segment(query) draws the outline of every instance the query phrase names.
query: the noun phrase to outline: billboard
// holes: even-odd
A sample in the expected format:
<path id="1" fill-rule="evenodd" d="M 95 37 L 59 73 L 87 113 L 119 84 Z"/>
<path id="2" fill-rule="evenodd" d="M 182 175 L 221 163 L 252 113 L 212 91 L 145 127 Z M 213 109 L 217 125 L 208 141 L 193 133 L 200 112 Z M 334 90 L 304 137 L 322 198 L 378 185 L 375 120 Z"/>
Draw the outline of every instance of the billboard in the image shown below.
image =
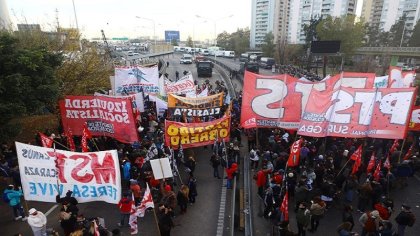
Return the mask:
<path id="1" fill-rule="evenodd" d="M 172 42 L 173 38 L 174 40 L 175 38 L 178 43 L 180 40 L 180 32 L 178 31 L 174 31 L 169 30 L 165 31 L 165 42 Z"/>

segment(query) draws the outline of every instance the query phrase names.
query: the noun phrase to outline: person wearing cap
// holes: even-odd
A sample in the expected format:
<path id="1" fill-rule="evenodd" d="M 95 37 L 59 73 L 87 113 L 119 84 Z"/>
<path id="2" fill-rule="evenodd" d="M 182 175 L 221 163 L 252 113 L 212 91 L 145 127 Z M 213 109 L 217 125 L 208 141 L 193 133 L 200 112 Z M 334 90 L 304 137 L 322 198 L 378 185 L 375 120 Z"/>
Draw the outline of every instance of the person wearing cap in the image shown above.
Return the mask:
<path id="1" fill-rule="evenodd" d="M 402 204 L 401 212 L 399 213 L 395 219 L 398 225 L 398 236 L 404 236 L 406 227 L 414 224 L 415 218 L 413 214 L 410 209 L 412 208 L 410 206 L 406 204 Z"/>
<path id="2" fill-rule="evenodd" d="M 41 212 L 36 210 L 35 208 L 31 208 L 28 213 L 29 213 L 29 216 L 27 221 L 31 228 L 33 232 L 34 236 L 46 236 L 47 234 L 46 229 L 47 219 L 45 215 Z"/>
<path id="3" fill-rule="evenodd" d="M 161 182 L 161 189 L 163 189 L 162 193 L 163 197 L 161 201 L 166 207 L 170 208 L 174 211 L 177 205 L 177 202 L 176 195 L 172 189 L 171 185 Z"/>
<path id="4" fill-rule="evenodd" d="M 370 235 L 372 234 L 375 235 L 377 234 L 379 228 L 379 224 L 381 220 L 379 212 L 376 210 L 373 211 L 364 213 L 359 219 L 359 221 L 362 226 L 362 232 L 361 236 Z"/>
<path id="5" fill-rule="evenodd" d="M 141 189 L 140 185 L 139 185 L 137 180 L 131 179 L 130 182 L 130 189 L 133 194 L 136 206 L 140 203 L 141 193 Z"/>
<path id="6" fill-rule="evenodd" d="M 19 190 L 14 190 L 14 185 L 10 184 L 4 192 L 4 196 L 5 194 L 9 200 L 9 206 L 12 207 L 14 213 L 15 219 L 16 220 L 22 219 L 22 221 L 25 221 L 27 219 L 24 212 L 23 208 L 21 204 L 21 198 L 23 195 L 23 193 L 21 189 L 19 187 Z"/>

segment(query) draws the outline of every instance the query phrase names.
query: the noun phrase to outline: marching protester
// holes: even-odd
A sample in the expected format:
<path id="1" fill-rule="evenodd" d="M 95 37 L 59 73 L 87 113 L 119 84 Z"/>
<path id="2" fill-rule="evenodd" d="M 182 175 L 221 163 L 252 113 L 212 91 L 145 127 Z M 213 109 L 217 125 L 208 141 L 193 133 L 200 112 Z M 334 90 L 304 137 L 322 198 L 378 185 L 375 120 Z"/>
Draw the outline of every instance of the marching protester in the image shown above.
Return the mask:
<path id="1" fill-rule="evenodd" d="M 220 162 L 221 164 L 219 156 L 215 154 L 212 154 L 210 161 L 213 169 L 213 177 L 220 179 L 219 170 Z"/>
<path id="2" fill-rule="evenodd" d="M 196 201 L 196 196 L 198 195 L 197 188 L 197 181 L 194 177 L 192 173 L 189 173 L 188 186 L 189 191 L 188 192 L 188 196 L 190 204 L 194 204 Z"/>
<path id="3" fill-rule="evenodd" d="M 3 195 L 3 200 L 5 200 L 13 210 L 14 216 L 15 216 L 14 220 L 18 220 L 20 219 L 25 222 L 27 218 L 24 212 L 23 208 L 21 204 L 21 197 L 24 195 L 20 187 L 19 190 L 15 190 L 14 185 L 10 184 L 4 192 Z"/>
<path id="4" fill-rule="evenodd" d="M 47 236 L 46 226 L 47 222 L 47 218 L 46 217 L 43 213 L 39 211 L 34 208 L 31 208 L 28 213 L 29 213 L 28 219 L 27 221 L 30 226 L 31 226 L 34 236 Z"/>
<path id="5" fill-rule="evenodd" d="M 298 205 L 298 209 L 296 215 L 296 219 L 298 231 L 298 236 L 304 236 L 306 235 L 306 231 L 309 225 L 310 225 L 310 221 L 311 215 L 309 210 L 308 210 L 305 202 L 300 202 Z"/>
<path id="6" fill-rule="evenodd" d="M 178 192 L 177 197 L 177 202 L 179 206 L 181 211 L 180 210 L 181 214 L 183 214 L 187 212 L 187 210 L 189 199 L 189 190 L 187 186 L 186 185 L 182 185 Z"/>
<path id="7" fill-rule="evenodd" d="M 130 198 L 128 194 L 124 194 L 118 204 L 118 208 L 120 213 L 120 221 L 118 224 L 119 227 L 123 227 L 127 225 L 126 224 L 128 225 L 129 216 L 132 208 L 132 206 L 134 203 L 135 202 L 131 199 Z"/>
<path id="8" fill-rule="evenodd" d="M 158 220 L 160 235 L 163 236 L 170 236 L 171 229 L 174 227 L 173 219 L 172 221 L 173 212 L 172 208 L 168 207 L 167 207 L 163 204 L 159 204 L 158 210 Z"/>
<path id="9" fill-rule="evenodd" d="M 415 216 L 414 215 L 411 211 L 411 207 L 410 206 L 406 204 L 402 204 L 401 211 L 396 217 L 395 220 L 397 222 L 398 226 L 398 236 L 404 236 L 405 234 L 405 230 L 407 226 L 412 227 L 414 224 L 416 220 Z"/>

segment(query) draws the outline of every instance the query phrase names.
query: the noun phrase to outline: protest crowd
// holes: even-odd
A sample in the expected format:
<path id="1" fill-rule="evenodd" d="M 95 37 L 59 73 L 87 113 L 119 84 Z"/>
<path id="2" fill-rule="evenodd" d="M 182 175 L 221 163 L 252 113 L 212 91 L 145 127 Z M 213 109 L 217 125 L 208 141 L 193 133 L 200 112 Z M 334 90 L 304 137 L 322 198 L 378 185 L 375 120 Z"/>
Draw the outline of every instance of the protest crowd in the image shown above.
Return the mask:
<path id="1" fill-rule="evenodd" d="M 34 145 L 51 148 L 53 143 L 56 170 L 50 172 L 62 183 L 67 182 L 63 174 L 64 162 L 69 161 L 60 151 L 68 149 L 82 153 L 111 150 L 117 150 L 119 173 L 117 179 L 121 181 L 121 192 L 116 188 L 94 188 L 105 195 L 122 195 L 115 204 L 120 214 L 119 225 L 105 227 L 106 216 L 85 217 L 77 206 L 84 201 L 69 190 L 55 196 L 55 202 L 60 204 L 59 218 L 61 229 L 50 229 L 43 213 L 33 208 L 25 210 L 21 201 L 23 194 L 21 187 L 23 183 L 18 163 L 19 151 L 25 153 L 25 148 L 3 145 L 0 160 L 2 176 L 6 177 L 10 184 L 3 194 L 3 200 L 9 204 L 16 220 L 27 221 L 35 235 L 102 235 L 121 235 L 121 228 L 129 227 L 132 232 L 137 232 L 137 217 L 142 217 L 149 212 L 155 211 L 160 235 L 169 235 L 176 221 L 182 221 L 182 217 L 199 197 L 199 183 L 194 176 L 197 163 L 192 147 L 202 146 L 211 150 L 209 160 L 213 169 L 213 178 L 227 178 L 226 189 L 231 189 L 233 180 L 240 170 L 240 148 L 247 142 L 251 167 L 258 195 L 264 203 L 264 217 L 271 220 L 281 235 L 306 235 L 306 231 L 316 232 L 323 219 L 333 207 L 342 209 L 342 223 L 335 228 L 338 235 L 394 235 L 404 236 L 405 229 L 416 223 L 410 205 L 395 206 L 388 193 L 407 186 L 407 180 L 419 169 L 418 150 L 418 138 L 412 135 L 405 142 L 381 139 L 317 138 L 298 136 L 295 131 L 277 128 L 243 129 L 240 122 L 243 109 L 242 91 L 235 99 L 230 97 L 224 82 L 216 81 L 214 85 L 208 80 L 201 84 L 194 80 L 194 99 L 185 95 L 168 95 L 167 108 L 162 110 L 158 106 L 159 97 L 148 94 L 141 87 L 142 112 L 133 111 L 133 117 L 112 115 L 113 111 L 124 113 L 128 104 L 105 96 L 97 96 L 91 101 L 70 97 L 60 104 L 60 109 L 73 109 L 68 112 L 62 111 L 62 117 L 74 119 L 85 116 L 99 116 L 101 120 L 117 120 L 121 118 L 121 123 L 135 120 L 135 135 L 123 134 L 126 140 L 98 135 L 92 136 L 91 131 L 97 129 L 98 133 L 105 133 L 111 126 L 105 127 L 98 123 L 80 124 L 80 132 L 73 136 L 67 124 L 58 128 L 59 135 L 48 130 L 36 134 Z M 319 77 L 302 71 L 291 66 L 284 65 L 279 68 L 281 73 L 288 73 L 297 78 L 304 77 L 311 81 L 320 81 Z M 165 173 L 158 179 L 153 166 L 153 161 L 169 160 L 171 175 L 167 179 Z M 75 113 L 77 109 L 89 106 L 93 108 L 102 107 L 107 112 Z M 205 132 L 214 129 L 212 140 L 210 133 L 200 136 L 200 141 L 207 140 L 205 144 L 194 146 L 198 136 L 194 136 L 195 131 Z M 193 78 L 187 71 L 182 79 L 167 82 L 174 89 L 179 89 L 176 84 Z M 291 232 L 289 211 L 295 211 L 297 232 Z M 193 131 L 185 144 L 180 141 L 181 132 Z M 203 107 L 190 107 L 195 99 L 203 99 Z M 129 91 L 140 86 L 123 87 L 115 91 Z M 97 159 L 88 157 L 84 160 L 98 166 Z M 353 228 L 357 223 L 362 226 L 362 232 L 354 232 Z M 111 164 L 105 161 L 109 153 L 105 153 L 102 166 Z M 192 115 L 188 113 L 199 111 L 206 115 Z M 138 71 L 132 70 L 130 75 L 141 76 Z M 25 156 L 41 158 L 34 152 Z M 90 178 L 99 181 L 95 172 Z M 219 166 L 223 167 L 224 174 L 219 173 Z M 139 141 L 130 142 L 132 137 Z M 102 103 L 100 99 L 110 99 Z"/>

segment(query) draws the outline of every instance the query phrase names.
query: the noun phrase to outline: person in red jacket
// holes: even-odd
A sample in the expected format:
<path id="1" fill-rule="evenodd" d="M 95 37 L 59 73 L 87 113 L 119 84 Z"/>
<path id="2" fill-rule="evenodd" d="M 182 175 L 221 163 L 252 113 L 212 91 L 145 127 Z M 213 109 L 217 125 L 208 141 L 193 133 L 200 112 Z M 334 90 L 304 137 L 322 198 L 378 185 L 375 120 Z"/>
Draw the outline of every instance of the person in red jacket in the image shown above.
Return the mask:
<path id="1" fill-rule="evenodd" d="M 125 225 L 125 223 L 126 221 L 128 226 L 128 220 L 130 215 L 132 204 L 134 204 L 134 201 L 128 197 L 128 194 L 124 194 L 124 195 L 121 199 L 118 204 L 118 207 L 120 211 L 120 223 L 118 223 L 119 228 L 120 227 L 124 227 Z"/>
<path id="2" fill-rule="evenodd" d="M 262 169 L 257 172 L 256 180 L 256 184 L 258 188 L 258 192 L 259 196 L 263 197 L 264 195 L 264 187 L 266 186 L 267 180 L 267 175 L 265 170 L 263 169 Z"/>
<path id="3" fill-rule="evenodd" d="M 383 203 L 379 202 L 374 205 L 375 210 L 377 210 L 378 211 L 381 218 L 381 219 L 385 220 L 389 220 L 390 216 L 390 212 L 389 210 Z"/>
<path id="4" fill-rule="evenodd" d="M 227 189 L 231 189 L 232 187 L 232 181 L 235 176 L 235 172 L 236 173 L 238 168 L 237 163 L 232 163 L 231 167 L 226 169 L 227 179 Z"/>

